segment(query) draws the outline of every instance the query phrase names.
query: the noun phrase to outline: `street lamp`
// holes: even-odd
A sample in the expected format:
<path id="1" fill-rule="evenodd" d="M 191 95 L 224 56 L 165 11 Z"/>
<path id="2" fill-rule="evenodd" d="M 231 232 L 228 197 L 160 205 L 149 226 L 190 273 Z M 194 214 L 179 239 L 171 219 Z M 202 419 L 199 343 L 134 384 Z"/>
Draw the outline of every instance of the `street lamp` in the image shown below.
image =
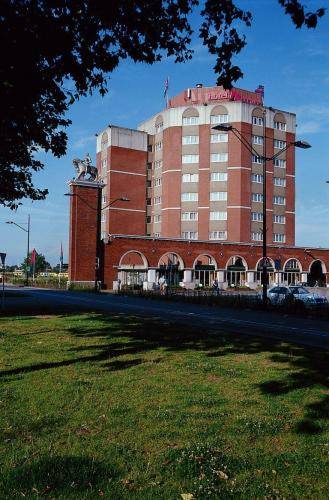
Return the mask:
<path id="1" fill-rule="evenodd" d="M 27 253 L 26 272 L 26 286 L 28 286 L 29 282 L 29 254 L 30 234 L 30 215 L 28 215 L 27 229 L 12 221 L 6 221 L 7 224 L 15 225 L 16 226 L 22 230 L 27 233 Z"/>
<path id="2" fill-rule="evenodd" d="M 95 277 L 95 291 L 98 291 L 99 274 L 100 262 L 100 251 L 101 221 L 101 217 L 100 215 L 102 211 L 110 207 L 118 201 L 128 202 L 131 200 L 127 197 L 120 197 L 116 198 L 104 207 L 100 207 L 100 202 L 99 200 L 97 208 L 92 206 L 82 197 L 77 193 L 64 193 L 64 196 L 77 197 L 91 209 L 97 212 L 96 239 L 97 237 L 96 244 L 96 254 Z"/>
<path id="3" fill-rule="evenodd" d="M 294 146 L 303 149 L 308 149 L 312 146 L 308 142 L 301 140 L 287 143 L 285 147 L 271 157 L 267 157 L 266 152 L 266 111 L 264 108 L 263 113 L 263 155 L 259 155 L 259 152 L 253 148 L 252 144 L 248 142 L 247 138 L 243 136 L 239 130 L 229 123 L 225 123 L 216 125 L 211 128 L 218 131 L 232 132 L 242 145 L 252 154 L 260 158 L 262 163 L 263 179 L 263 216 L 262 227 L 263 239 L 262 243 L 263 251 L 262 284 L 263 285 L 262 294 L 263 305 L 266 306 L 267 302 L 267 282 L 268 278 L 267 273 L 267 235 L 266 214 L 267 210 L 266 189 L 266 167 L 267 161 L 273 161 L 284 152 Z M 273 112 L 273 108 L 268 108 Z"/>

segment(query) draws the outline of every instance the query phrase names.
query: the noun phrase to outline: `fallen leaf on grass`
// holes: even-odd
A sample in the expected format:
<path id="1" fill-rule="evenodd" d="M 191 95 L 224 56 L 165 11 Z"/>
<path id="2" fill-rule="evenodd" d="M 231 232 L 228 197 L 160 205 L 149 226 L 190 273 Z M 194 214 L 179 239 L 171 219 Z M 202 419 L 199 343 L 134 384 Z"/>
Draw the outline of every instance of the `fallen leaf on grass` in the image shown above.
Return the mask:
<path id="1" fill-rule="evenodd" d="M 125 478 L 127 479 L 122 479 L 121 482 L 123 485 L 130 489 L 132 488 L 134 483 L 133 480 L 129 479 Z"/>
<path id="2" fill-rule="evenodd" d="M 221 377 L 215 375 L 211 375 L 209 376 L 208 377 L 208 381 L 216 382 L 221 380 Z"/>
<path id="3" fill-rule="evenodd" d="M 80 436 L 81 435 L 88 435 L 92 432 L 89 429 L 85 428 L 80 428 L 75 431 L 76 434 Z"/>
<path id="4" fill-rule="evenodd" d="M 228 475 L 224 472 L 220 470 L 218 470 L 214 472 L 221 478 L 221 479 L 226 480 L 228 479 Z"/>

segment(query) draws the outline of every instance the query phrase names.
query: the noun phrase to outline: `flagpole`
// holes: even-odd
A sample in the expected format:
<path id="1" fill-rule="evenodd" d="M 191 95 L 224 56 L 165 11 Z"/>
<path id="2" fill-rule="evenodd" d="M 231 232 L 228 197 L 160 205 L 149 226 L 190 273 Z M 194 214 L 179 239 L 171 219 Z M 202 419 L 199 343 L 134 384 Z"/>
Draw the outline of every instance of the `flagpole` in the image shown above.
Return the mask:
<path id="1" fill-rule="evenodd" d="M 61 288 L 61 275 L 62 271 L 63 257 L 63 252 L 62 241 L 61 243 L 60 258 L 59 275 L 59 288 Z"/>

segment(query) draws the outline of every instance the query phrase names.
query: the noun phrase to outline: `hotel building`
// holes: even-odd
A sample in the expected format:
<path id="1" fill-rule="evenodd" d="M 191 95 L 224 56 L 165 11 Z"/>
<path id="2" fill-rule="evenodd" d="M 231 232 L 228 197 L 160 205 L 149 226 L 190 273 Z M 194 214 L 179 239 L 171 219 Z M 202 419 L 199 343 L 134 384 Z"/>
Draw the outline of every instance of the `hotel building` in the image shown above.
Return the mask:
<path id="1" fill-rule="evenodd" d="M 104 208 L 111 201 L 124 196 L 129 198 L 130 202 L 117 202 L 102 212 L 102 237 L 106 238 L 110 234 L 122 234 L 204 241 L 258 243 L 262 242 L 263 194 L 262 156 L 264 139 L 266 143 L 266 156 L 271 157 L 295 140 L 296 116 L 291 113 L 263 106 L 262 94 L 234 88 L 229 92 L 220 87 L 205 87 L 197 85 L 170 99 L 167 108 L 140 124 L 137 130 L 110 125 L 97 136 L 97 165 L 100 177 L 104 183 L 102 202 Z M 269 245 L 290 246 L 295 245 L 295 165 L 294 146 L 285 151 L 273 162 L 267 161 L 267 240 Z M 260 155 L 250 153 L 232 132 L 214 131 L 213 126 L 229 122 Z M 266 115 L 266 132 L 264 137 L 264 117 Z"/>

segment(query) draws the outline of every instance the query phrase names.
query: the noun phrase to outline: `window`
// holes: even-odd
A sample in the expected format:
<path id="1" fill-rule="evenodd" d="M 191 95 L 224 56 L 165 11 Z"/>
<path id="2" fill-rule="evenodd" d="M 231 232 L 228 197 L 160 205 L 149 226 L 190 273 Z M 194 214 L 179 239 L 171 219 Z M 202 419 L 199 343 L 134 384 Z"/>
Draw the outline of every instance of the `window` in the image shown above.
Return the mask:
<path id="1" fill-rule="evenodd" d="M 182 124 L 185 125 L 198 125 L 199 121 L 199 117 L 197 116 L 193 116 L 189 117 L 183 117 Z"/>
<path id="2" fill-rule="evenodd" d="M 146 216 L 146 220 L 147 224 L 151 223 L 151 216 Z"/>
<path id="3" fill-rule="evenodd" d="M 210 195 L 210 201 L 226 201 L 227 199 L 227 192 L 225 191 L 221 192 L 211 192 Z"/>
<path id="4" fill-rule="evenodd" d="M 162 185 L 162 179 L 161 177 L 159 178 L 155 178 L 154 181 L 154 187 L 158 187 Z"/>
<path id="5" fill-rule="evenodd" d="M 211 143 L 217 143 L 224 142 L 228 142 L 228 134 L 226 133 L 220 133 L 218 134 L 212 134 L 211 137 Z"/>
<path id="6" fill-rule="evenodd" d="M 227 213 L 226 211 L 224 212 L 211 211 L 210 214 L 210 220 L 227 220 Z"/>
<path id="7" fill-rule="evenodd" d="M 147 149 L 148 152 L 152 152 L 153 150 L 152 144 L 148 144 Z"/>
<path id="8" fill-rule="evenodd" d="M 102 204 L 106 204 L 107 200 L 106 195 L 102 195 Z"/>
<path id="9" fill-rule="evenodd" d="M 108 135 L 105 131 L 102 135 L 101 140 L 101 147 L 102 151 L 103 149 L 107 148 L 108 142 Z"/>
<path id="10" fill-rule="evenodd" d="M 275 121 L 274 124 L 274 128 L 279 130 L 286 131 L 286 123 Z"/>
<path id="11" fill-rule="evenodd" d="M 252 194 L 251 198 L 253 202 L 263 202 L 263 194 L 256 193 L 252 193 Z"/>
<path id="12" fill-rule="evenodd" d="M 252 182 L 261 183 L 263 183 L 263 175 L 259 174 L 252 174 Z"/>
<path id="13" fill-rule="evenodd" d="M 199 161 L 199 155 L 197 154 L 192 154 L 190 155 L 182 155 L 182 162 L 183 164 L 194 163 L 198 163 Z"/>
<path id="14" fill-rule="evenodd" d="M 152 169 L 152 163 L 151 162 L 147 162 L 147 169 L 150 170 Z"/>
<path id="15" fill-rule="evenodd" d="M 285 235 L 283 234 L 274 233 L 273 236 L 273 242 L 284 243 L 285 243 Z"/>
<path id="16" fill-rule="evenodd" d="M 274 223 L 285 224 L 286 219 L 284 215 L 273 215 L 273 221 Z"/>
<path id="17" fill-rule="evenodd" d="M 281 140 L 275 139 L 274 140 L 274 148 L 280 149 L 284 149 L 286 146 L 286 142 Z"/>
<path id="18" fill-rule="evenodd" d="M 252 162 L 258 164 L 262 164 L 262 158 L 253 154 L 252 157 Z"/>
<path id="19" fill-rule="evenodd" d="M 198 193 L 192 192 L 181 193 L 181 200 L 182 202 L 187 201 L 185 202 L 192 201 L 198 201 Z"/>
<path id="20" fill-rule="evenodd" d="M 227 173 L 221 172 L 212 172 L 211 175 L 211 181 L 227 181 Z"/>
<path id="21" fill-rule="evenodd" d="M 263 136 L 260 136 L 254 135 L 253 134 L 252 139 L 253 144 L 259 145 L 263 145 Z"/>
<path id="22" fill-rule="evenodd" d="M 163 129 L 163 123 L 162 122 L 155 125 L 155 129 L 156 133 L 160 133 Z"/>
<path id="23" fill-rule="evenodd" d="M 209 239 L 212 240 L 226 240 L 227 238 L 227 232 L 225 231 L 213 231 L 209 232 Z"/>
<path id="24" fill-rule="evenodd" d="M 286 202 L 286 198 L 282 196 L 274 196 L 273 201 L 274 204 L 283 205 L 285 205 Z"/>
<path id="25" fill-rule="evenodd" d="M 262 222 L 263 220 L 263 213 L 259 212 L 252 212 L 251 217 L 252 215 L 251 220 L 253 221 L 257 221 Z"/>
<path id="26" fill-rule="evenodd" d="M 159 238 L 161 235 L 161 233 L 157 232 L 158 233 L 154 233 L 154 237 L 157 238 Z"/>
<path id="27" fill-rule="evenodd" d="M 162 160 L 156 160 L 154 163 L 154 168 L 156 169 L 158 168 L 162 168 L 163 162 Z"/>
<path id="28" fill-rule="evenodd" d="M 197 221 L 198 219 L 198 212 L 182 212 L 181 215 L 181 220 L 184 221 Z"/>
<path id="29" fill-rule="evenodd" d="M 220 114 L 218 115 L 211 115 L 210 120 L 211 124 L 227 123 L 229 121 L 228 119 L 228 115 L 226 114 Z"/>
<path id="30" fill-rule="evenodd" d="M 286 185 L 286 180 L 287 179 L 283 178 L 274 177 L 274 185 L 276 186 L 280 186 L 285 187 Z"/>
<path id="31" fill-rule="evenodd" d="M 252 119 L 252 124 L 254 125 L 263 126 L 263 118 L 261 117 L 253 116 Z"/>
<path id="32" fill-rule="evenodd" d="M 189 136 L 183 136 L 182 139 L 182 143 L 183 145 L 194 144 L 199 144 L 199 136 L 195 135 L 191 135 Z"/>
<path id="33" fill-rule="evenodd" d="M 184 231 L 186 232 L 182 232 L 182 238 L 184 239 L 197 240 L 198 238 L 198 232 L 192 231 Z"/>
<path id="34" fill-rule="evenodd" d="M 159 151 L 162 150 L 163 145 L 162 141 L 158 141 L 160 142 L 155 143 L 155 151 Z"/>
<path id="35" fill-rule="evenodd" d="M 251 235 L 251 239 L 254 241 L 262 241 L 263 239 L 263 234 L 260 232 L 252 232 Z"/>
<path id="36" fill-rule="evenodd" d="M 154 215 L 154 223 L 158 223 L 161 222 L 161 215 Z"/>
<path id="37" fill-rule="evenodd" d="M 155 196 L 154 199 L 154 205 L 158 205 L 161 204 L 161 196 Z"/>
<path id="38" fill-rule="evenodd" d="M 183 174 L 182 177 L 182 181 L 183 183 L 198 182 L 199 180 L 199 174 Z"/>
<path id="39" fill-rule="evenodd" d="M 228 153 L 212 153 L 211 156 L 211 162 L 227 162 L 228 160 Z"/>
<path id="40" fill-rule="evenodd" d="M 275 158 L 277 159 L 274 160 L 274 166 L 282 168 L 286 168 L 286 160 L 282 159 Z"/>

